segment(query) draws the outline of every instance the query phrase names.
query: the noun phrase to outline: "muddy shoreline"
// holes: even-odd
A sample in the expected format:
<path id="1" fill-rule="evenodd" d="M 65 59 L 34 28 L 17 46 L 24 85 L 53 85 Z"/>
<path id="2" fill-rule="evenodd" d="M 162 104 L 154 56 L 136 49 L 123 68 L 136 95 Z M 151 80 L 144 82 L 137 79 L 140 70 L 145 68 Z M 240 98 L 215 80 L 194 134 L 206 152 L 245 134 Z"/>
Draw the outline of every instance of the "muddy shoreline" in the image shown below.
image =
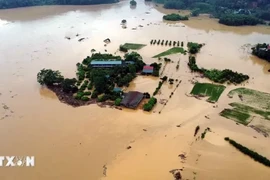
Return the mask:
<path id="1" fill-rule="evenodd" d="M 61 87 L 59 86 L 48 86 L 47 88 L 53 92 L 55 93 L 59 100 L 61 102 L 70 106 L 75 107 L 85 106 L 93 104 L 96 104 L 101 107 L 105 107 L 109 106 L 110 107 L 114 107 L 114 103 L 112 102 L 97 102 L 97 100 L 95 99 L 91 99 L 88 101 L 86 101 L 78 100 L 73 97 L 73 93 L 67 93 L 63 92 Z"/>

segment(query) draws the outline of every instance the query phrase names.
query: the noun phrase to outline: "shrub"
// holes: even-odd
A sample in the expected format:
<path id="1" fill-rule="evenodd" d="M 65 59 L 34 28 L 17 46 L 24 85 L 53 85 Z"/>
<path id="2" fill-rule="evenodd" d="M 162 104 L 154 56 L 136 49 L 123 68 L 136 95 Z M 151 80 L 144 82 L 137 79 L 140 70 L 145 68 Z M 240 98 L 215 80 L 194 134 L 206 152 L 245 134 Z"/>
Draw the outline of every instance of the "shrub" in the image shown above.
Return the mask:
<path id="1" fill-rule="evenodd" d="M 91 98 L 95 99 L 96 98 L 98 97 L 98 92 L 95 90 L 94 90 L 91 96 Z"/>
<path id="2" fill-rule="evenodd" d="M 114 103 L 116 106 L 120 106 L 120 104 L 122 100 L 121 98 L 117 98 Z"/>
<path id="3" fill-rule="evenodd" d="M 182 48 L 184 46 L 184 42 L 182 40 L 181 45 Z"/>
<path id="4" fill-rule="evenodd" d="M 153 107 L 154 107 L 157 102 L 157 99 L 153 97 L 151 97 L 147 103 L 143 105 L 144 112 L 145 111 L 151 111 Z"/>
<path id="5" fill-rule="evenodd" d="M 90 91 L 86 91 L 85 93 L 84 91 L 84 95 L 87 95 L 85 96 L 90 95 L 91 95 L 91 92 Z"/>
<path id="6" fill-rule="evenodd" d="M 89 97 L 84 96 L 80 98 L 82 99 L 80 100 L 85 101 L 89 101 L 90 100 Z"/>

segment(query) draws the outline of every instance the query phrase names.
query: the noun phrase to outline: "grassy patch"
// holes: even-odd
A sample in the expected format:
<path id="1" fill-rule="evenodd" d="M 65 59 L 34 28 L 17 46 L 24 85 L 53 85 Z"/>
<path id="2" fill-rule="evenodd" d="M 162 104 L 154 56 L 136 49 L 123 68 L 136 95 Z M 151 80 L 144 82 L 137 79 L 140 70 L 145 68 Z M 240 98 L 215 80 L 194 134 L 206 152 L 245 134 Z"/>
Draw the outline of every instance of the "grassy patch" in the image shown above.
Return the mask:
<path id="1" fill-rule="evenodd" d="M 145 46 L 147 45 L 141 44 L 130 43 L 126 43 L 122 46 L 125 48 L 129 50 L 131 49 L 132 50 L 138 50 L 144 47 Z"/>
<path id="2" fill-rule="evenodd" d="M 238 103 L 232 103 L 228 105 L 232 106 L 234 109 L 234 110 L 250 114 L 253 113 L 251 114 L 259 115 L 268 120 L 270 120 L 270 111 L 266 111 L 262 110 L 252 107 L 242 104 Z"/>
<path id="3" fill-rule="evenodd" d="M 196 83 L 192 90 L 190 94 L 197 95 L 208 96 L 209 98 L 208 97 L 207 101 L 212 102 L 217 102 L 220 96 L 226 87 L 222 85 L 211 84 L 207 83 Z"/>
<path id="4" fill-rule="evenodd" d="M 250 106 L 255 107 L 259 109 L 265 110 L 269 110 L 270 108 L 270 94 L 268 93 L 263 92 L 251 89 L 243 88 L 238 88 L 229 92 L 228 95 L 229 97 L 233 97 L 236 93 L 237 95 L 242 97 L 242 102 L 243 104 L 247 104 Z"/>
<path id="5" fill-rule="evenodd" d="M 182 48 L 180 47 L 174 47 L 170 49 L 154 56 L 153 58 L 159 58 L 157 57 L 167 56 L 173 54 L 180 53 L 184 54 L 185 52 L 186 51 Z"/>
<path id="6" fill-rule="evenodd" d="M 235 121 L 245 125 L 248 125 L 250 121 L 250 115 L 246 113 L 234 110 L 235 109 L 225 109 L 219 114 L 224 117 Z"/>

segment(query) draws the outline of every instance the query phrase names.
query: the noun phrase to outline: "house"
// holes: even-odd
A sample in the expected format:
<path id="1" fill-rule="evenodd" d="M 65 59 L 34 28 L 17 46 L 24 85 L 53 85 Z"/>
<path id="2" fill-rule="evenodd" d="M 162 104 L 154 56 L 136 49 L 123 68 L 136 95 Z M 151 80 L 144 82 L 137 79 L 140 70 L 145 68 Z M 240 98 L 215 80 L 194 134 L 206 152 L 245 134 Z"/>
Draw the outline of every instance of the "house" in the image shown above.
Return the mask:
<path id="1" fill-rule="evenodd" d="M 122 89 L 118 87 L 114 87 L 113 92 L 121 92 L 122 90 Z"/>
<path id="2" fill-rule="evenodd" d="M 124 98 L 122 99 L 121 104 L 122 105 L 125 107 L 129 108 L 134 109 L 137 107 L 144 97 L 144 94 L 140 92 L 136 91 L 129 91 L 129 92 L 124 94 Z"/>
<path id="3" fill-rule="evenodd" d="M 107 61 L 103 60 L 105 61 L 101 60 L 93 60 L 92 62 L 91 60 L 90 66 L 94 68 L 109 68 L 117 66 L 121 66 L 122 65 L 122 61 L 120 60 L 105 60 Z"/>
<path id="4" fill-rule="evenodd" d="M 270 51 L 270 44 L 269 44 L 267 49 Z"/>
<path id="5" fill-rule="evenodd" d="M 143 71 L 142 72 L 146 74 L 153 74 L 154 67 L 147 65 L 143 67 Z"/>

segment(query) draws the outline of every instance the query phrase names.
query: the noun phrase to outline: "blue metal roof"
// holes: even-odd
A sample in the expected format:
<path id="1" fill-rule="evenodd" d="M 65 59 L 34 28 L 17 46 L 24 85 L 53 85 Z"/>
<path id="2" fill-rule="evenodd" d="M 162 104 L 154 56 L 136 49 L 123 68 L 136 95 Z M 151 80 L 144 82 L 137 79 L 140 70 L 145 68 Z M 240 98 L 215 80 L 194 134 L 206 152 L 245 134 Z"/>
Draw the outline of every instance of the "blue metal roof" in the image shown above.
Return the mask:
<path id="1" fill-rule="evenodd" d="M 91 65 L 121 65 L 122 63 L 122 61 L 120 60 L 111 60 L 101 61 L 93 60 L 92 62 L 91 60 Z"/>
<path id="2" fill-rule="evenodd" d="M 119 92 L 123 90 L 122 89 L 118 87 L 116 87 L 112 90 L 115 92 Z"/>
<path id="3" fill-rule="evenodd" d="M 146 73 L 153 73 L 153 70 L 151 70 L 143 69 L 143 72 Z"/>

